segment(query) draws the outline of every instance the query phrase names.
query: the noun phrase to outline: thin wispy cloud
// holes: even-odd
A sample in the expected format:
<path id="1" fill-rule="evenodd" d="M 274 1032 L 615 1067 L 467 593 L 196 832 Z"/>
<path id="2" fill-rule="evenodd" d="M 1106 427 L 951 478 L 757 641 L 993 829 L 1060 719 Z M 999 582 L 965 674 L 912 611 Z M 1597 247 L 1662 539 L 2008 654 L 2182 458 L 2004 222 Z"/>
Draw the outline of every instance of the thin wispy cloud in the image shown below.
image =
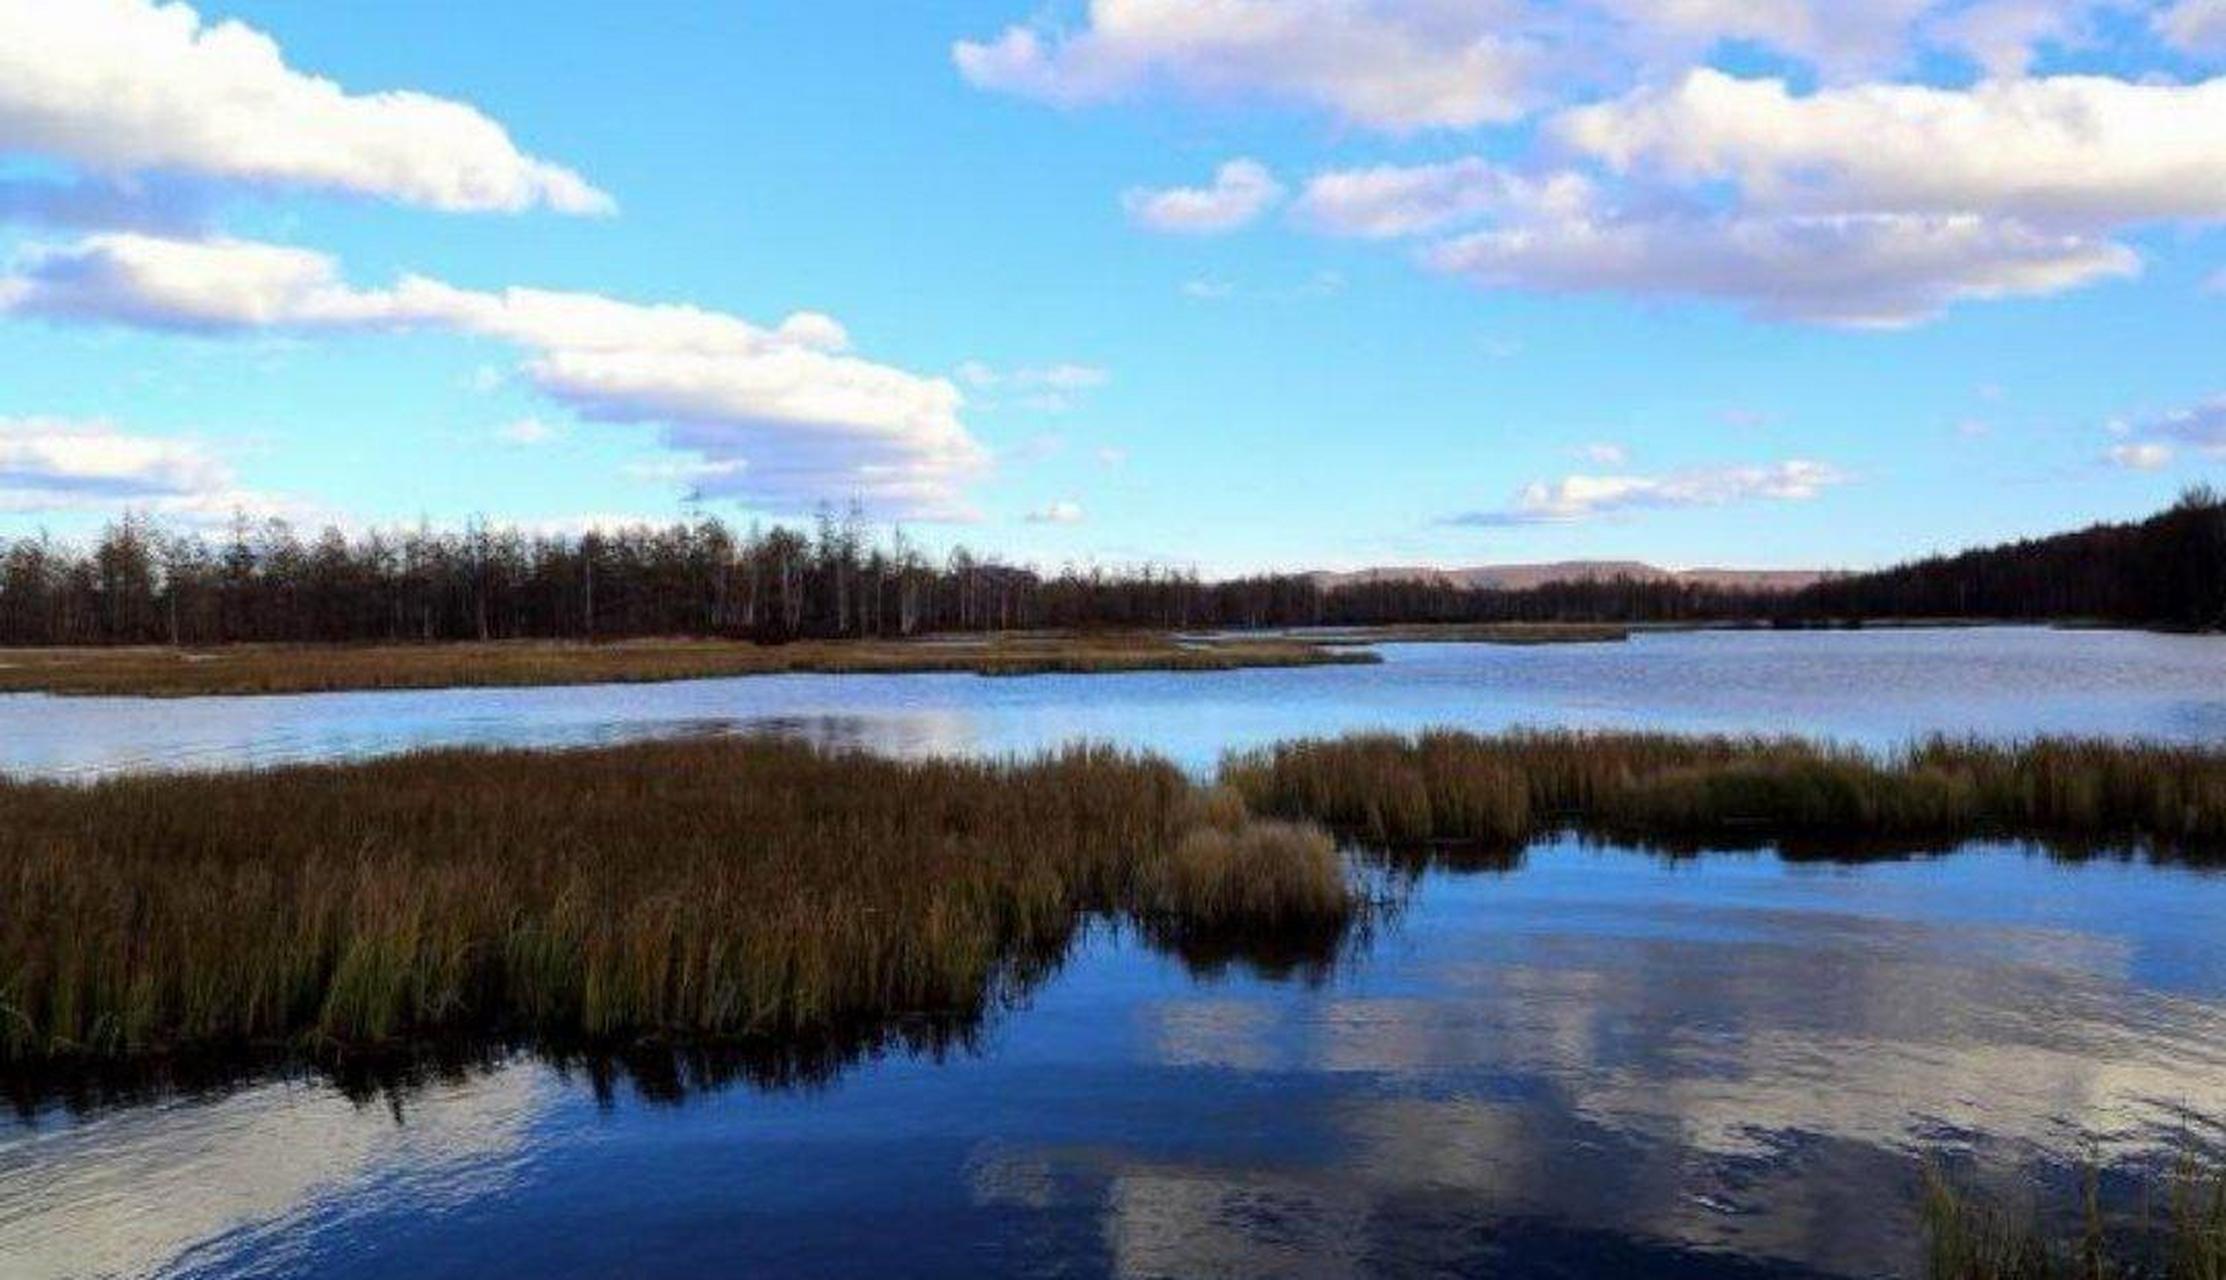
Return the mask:
<path id="1" fill-rule="evenodd" d="M 1575 474 L 1525 485 L 1505 507 L 1464 513 L 1449 518 L 1445 524 L 1474 527 L 1499 527 L 1575 522 L 1613 514 L 1650 510 L 1713 507 L 1756 501 L 1807 501 L 1852 480 L 1843 470 L 1818 461 L 1795 459 L 1771 464 L 1697 469 L 1656 476 L 1636 474 Z"/>
<path id="2" fill-rule="evenodd" d="M 1218 168 L 1210 185 L 1202 187 L 1132 188 L 1122 195 L 1122 206 L 1132 221 L 1148 230 L 1172 234 L 1209 235 L 1232 231 L 1250 224 L 1283 199 L 1284 188 L 1262 164 L 1245 158 L 1226 162 Z"/>

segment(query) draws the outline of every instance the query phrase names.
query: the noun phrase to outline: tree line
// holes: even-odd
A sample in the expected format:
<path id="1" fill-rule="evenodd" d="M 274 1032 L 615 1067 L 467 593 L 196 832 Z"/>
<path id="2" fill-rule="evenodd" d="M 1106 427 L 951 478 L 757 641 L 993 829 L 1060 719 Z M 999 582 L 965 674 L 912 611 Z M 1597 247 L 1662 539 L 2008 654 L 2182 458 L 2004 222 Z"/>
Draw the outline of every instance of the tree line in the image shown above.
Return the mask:
<path id="1" fill-rule="evenodd" d="M 0 540 L 0 645 L 173 644 L 551 639 L 596 640 L 687 634 L 778 640 L 1070 627 L 1244 628 L 1309 620 L 1320 595 L 1309 578 L 1297 575 L 1205 582 L 1194 574 L 1150 567 L 1120 572 L 1072 569 L 1051 577 L 958 547 L 938 560 L 898 531 L 876 537 L 855 509 L 844 517 L 825 512 L 806 531 L 780 526 L 739 531 L 716 518 L 573 534 L 536 533 L 475 523 L 461 530 L 374 530 L 351 536 L 333 527 L 307 539 L 285 521 L 237 519 L 217 537 L 127 514 L 84 545 L 38 536 Z"/>
<path id="2" fill-rule="evenodd" d="M 238 519 L 216 537 L 126 514 L 84 545 L 37 536 L 0 539 L 0 645 L 598 639 L 688 634 L 780 640 L 1046 628 L 1250 629 L 1289 626 L 1515 622 L 1758 622 L 1803 626 L 1881 618 L 2074 619 L 2204 629 L 2226 628 L 2226 496 L 2199 488 L 2153 518 L 1912 562 L 1886 571 L 1832 577 L 1793 593 L 1623 577 L 1560 582 L 1522 589 L 1471 588 L 1438 581 L 1366 581 L 1327 587 L 1306 573 L 1211 580 L 1171 568 L 1033 570 L 958 548 L 936 559 L 898 531 L 877 536 L 858 513 L 823 512 L 810 528 L 734 528 L 715 518 L 576 534 L 535 533 L 475 523 L 461 530 L 375 530 L 351 536 L 331 527 L 307 539 L 285 522 Z"/>

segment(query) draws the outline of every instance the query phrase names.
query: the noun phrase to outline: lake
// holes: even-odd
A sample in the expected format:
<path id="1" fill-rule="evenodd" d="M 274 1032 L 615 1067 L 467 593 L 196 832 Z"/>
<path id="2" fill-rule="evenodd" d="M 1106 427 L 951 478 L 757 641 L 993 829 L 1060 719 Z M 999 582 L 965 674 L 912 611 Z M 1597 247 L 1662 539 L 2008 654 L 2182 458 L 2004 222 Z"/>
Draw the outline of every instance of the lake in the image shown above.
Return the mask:
<path id="1" fill-rule="evenodd" d="M 1399 891 L 1397 909 L 1332 962 L 1267 976 L 1237 960 L 1215 974 L 1100 929 L 1028 1000 L 940 1055 L 896 1052 L 800 1085 L 639 1086 L 520 1057 L 357 1102 L 317 1079 L 270 1082 L 76 1116 L 51 1106 L 0 1130 L 0 1275 L 1120 1275 L 1908 1275 L 1915 1261 L 1914 1190 L 1926 1156 L 2010 1186 L 2038 1176 L 2068 1201 L 2082 1160 L 2153 1168 L 2190 1142 L 2226 1149 L 2226 876 L 2113 861 L 2064 866 L 2014 847 L 1977 847 L 1948 858 L 1831 867 L 1728 854 L 1681 862 L 1555 842 L 1506 871 L 1432 870 Z"/>
<path id="2" fill-rule="evenodd" d="M 1202 770 L 1229 748 L 1362 728 L 1412 729 L 1439 724 L 1486 730 L 1525 724 L 1811 734 L 1884 747 L 1930 731 L 2003 737 L 2052 732 L 2226 742 L 2226 639 L 2023 627 L 1825 632 L 1697 631 L 1640 633 L 1626 644 L 1526 646 L 1412 644 L 1380 646 L 1382 665 L 1181 673 L 986 678 L 974 675 L 798 675 L 627 685 L 154 700 L 0 695 L 0 772 L 62 776 L 146 768 L 205 767 L 358 757 L 430 745 L 557 746 L 684 732 L 770 731 L 906 754 L 1028 752 L 1083 736 L 1153 750 Z"/>
<path id="3" fill-rule="evenodd" d="M 1917 1182 L 1928 1160 L 2021 1202 L 2071 1203 L 2090 1160 L 2117 1203 L 2180 1150 L 2226 1150 L 2226 873 L 2133 860 L 2061 862 L 2014 844 L 1843 866 L 1732 852 L 1678 860 L 1556 839 L 1505 865 L 1360 866 L 1382 908 L 1360 934 L 1306 953 L 1175 955 L 1101 926 L 1011 1007 L 955 1032 L 901 1024 L 877 1051 L 766 1060 L 557 1061 L 495 1049 L 382 1087 L 290 1072 L 73 1108 L 42 1099 L 0 1122 L 0 1275 L 371 1275 L 1864 1276 L 1915 1274 Z M 2226 642 L 2130 633 L 1995 630 L 1661 634 L 1601 647 L 1388 646 L 1383 666 L 1182 675 L 1063 677 L 787 677 L 650 686 L 201 700 L 0 698 L 0 766 L 40 774 L 357 756 L 434 743 L 574 743 L 676 731 L 775 730 L 908 752 L 1028 750 L 1080 735 L 1149 747 L 1201 768 L 1230 746 L 1366 726 L 1573 724 L 1812 733 L 1883 746 L 1922 732 L 2073 732 L 2226 742 Z"/>

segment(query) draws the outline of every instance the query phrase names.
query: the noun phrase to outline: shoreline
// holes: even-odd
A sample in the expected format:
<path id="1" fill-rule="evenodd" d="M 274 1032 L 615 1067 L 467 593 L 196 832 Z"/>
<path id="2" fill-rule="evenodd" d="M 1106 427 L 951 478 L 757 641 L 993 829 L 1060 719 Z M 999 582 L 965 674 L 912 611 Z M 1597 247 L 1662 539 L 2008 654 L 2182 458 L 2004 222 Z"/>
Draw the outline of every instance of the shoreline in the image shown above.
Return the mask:
<path id="1" fill-rule="evenodd" d="M 1184 673 L 1376 663 L 1379 656 L 1311 640 L 1282 637 L 1187 639 L 1170 632 L 933 636 L 899 640 L 801 641 L 778 645 L 686 638 L 595 643 L 535 640 L 414 644 L 241 645 L 210 649 L 154 647 L 0 650 L 0 694 L 35 693 L 59 697 L 179 698 L 654 683 L 796 674 L 970 674 L 993 678 L 1056 674 Z"/>
<path id="2" fill-rule="evenodd" d="M 904 639 L 805 640 L 784 644 L 682 637 L 609 641 L 502 640 L 489 642 L 244 644 L 209 648 L 168 646 L 0 648 L 0 695 L 145 698 L 288 696 L 321 693 L 638 684 L 805 674 L 846 675 L 965 674 L 996 678 L 1060 674 L 1194 673 L 1380 663 L 1374 647 L 1383 644 L 1616 645 L 1646 635 L 1694 632 L 1820 632 L 2023 628 L 2194 636 L 2217 634 L 2125 626 L 2085 620 L 1882 619 L 1855 624 L 1827 623 L 1781 626 L 1761 621 L 1433 624 L 1273 629 L 1260 632 L 1037 632 L 932 634 Z"/>

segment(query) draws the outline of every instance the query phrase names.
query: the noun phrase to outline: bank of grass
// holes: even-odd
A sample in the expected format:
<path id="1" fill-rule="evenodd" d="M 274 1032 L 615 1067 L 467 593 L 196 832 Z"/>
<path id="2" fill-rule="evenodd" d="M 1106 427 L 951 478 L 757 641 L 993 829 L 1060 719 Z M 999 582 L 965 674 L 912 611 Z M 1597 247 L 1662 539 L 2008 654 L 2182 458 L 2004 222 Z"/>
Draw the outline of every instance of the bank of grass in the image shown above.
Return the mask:
<path id="1" fill-rule="evenodd" d="M 1503 850 L 1557 830 L 1658 847 L 1941 847 L 1983 835 L 2039 839 L 2082 850 L 2140 847 L 2208 861 L 2226 844 L 2226 750 L 2066 740 L 2004 745 L 1933 740 L 1884 757 L 1799 740 L 1560 732 L 1436 733 L 1296 742 L 1230 757 L 1209 785 L 1156 758 L 1082 747 L 1027 761 L 901 761 L 758 739 L 693 739 L 568 752 L 454 751 L 258 772 L 121 777 L 82 785 L 0 780 L 0 1062 L 96 1061 L 215 1047 L 351 1047 L 459 1033 L 595 1046 L 640 1037 L 837 1042 L 912 1015 L 964 1022 L 1047 973 L 1088 920 L 1121 920 L 1197 967 L 1251 958 L 1279 972 L 1331 955 L 1362 909 L 1329 830 L 1385 847 L 1445 842 Z"/>
<path id="2" fill-rule="evenodd" d="M 591 644 L 539 641 L 379 645 L 243 645 L 199 650 L 147 647 L 0 650 L 0 692 L 167 697 L 310 693 L 354 690 L 537 686 L 646 682 L 793 673 L 973 673 L 998 676 L 1145 671 L 1212 671 L 1378 661 L 1374 654 L 1292 638 L 1180 638 L 1160 632 L 1027 633 L 890 640 L 803 641 L 779 645 L 683 638 Z"/>
<path id="3" fill-rule="evenodd" d="M 2141 847 L 2212 861 L 2226 848 L 2226 750 L 2060 738 L 2006 744 L 1933 738 L 1884 755 L 1793 738 L 1687 737 L 1637 733 L 1517 732 L 1492 737 L 1440 730 L 1413 736 L 1371 735 L 1293 742 L 1229 757 L 1221 775 L 1259 813 L 1315 819 L 1371 843 L 1394 845 L 1447 841 L 1506 846 L 1559 830 L 1642 844 L 1700 847 L 1729 844 L 1885 841 L 1928 844 L 2002 835 L 2090 847 Z"/>
<path id="4" fill-rule="evenodd" d="M 1962 1188 L 1936 1168 L 1926 1170 L 1922 1209 L 1927 1280 L 2226 1280 L 2226 1164 L 2205 1165 L 2189 1157 L 2177 1166 L 2161 1193 L 2144 1191 L 2137 1211 L 2112 1215 L 2103 1210 L 2096 1173 L 2088 1173 L 2075 1228 L 2051 1230 L 2030 1211 L 2021 1213 Z"/>
<path id="5" fill-rule="evenodd" d="M 230 1049 L 357 1047 L 458 1032 L 601 1044 L 645 1035 L 690 1038 L 832 1037 L 895 1016 L 967 1017 L 1022 988 L 1058 959 L 1084 920 L 1116 916 L 1168 934 L 1343 926 L 1357 909 L 1328 836 L 1302 825 L 1255 820 L 1231 794 L 1205 791 L 1168 763 L 1095 748 L 1019 762 L 902 762 L 757 739 L 660 742 L 577 752 L 438 752 L 357 764 L 111 780 L 85 785 L 0 781 L 0 1060 L 32 1064 Z"/>

